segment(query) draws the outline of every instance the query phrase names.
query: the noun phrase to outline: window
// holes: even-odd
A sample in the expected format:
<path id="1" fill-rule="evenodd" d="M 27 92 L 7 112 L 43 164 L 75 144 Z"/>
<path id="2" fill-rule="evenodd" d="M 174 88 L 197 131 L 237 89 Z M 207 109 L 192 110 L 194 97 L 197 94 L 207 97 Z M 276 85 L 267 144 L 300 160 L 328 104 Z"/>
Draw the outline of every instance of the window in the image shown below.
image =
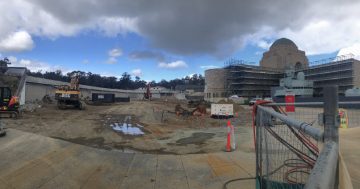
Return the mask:
<path id="1" fill-rule="evenodd" d="M 7 98 L 10 99 L 11 97 L 11 92 L 9 88 L 4 88 L 3 93 L 3 98 Z"/>
<path id="2" fill-rule="evenodd" d="M 301 62 L 297 62 L 295 65 L 295 70 L 297 71 L 298 70 L 302 70 L 303 68 L 302 63 Z"/>

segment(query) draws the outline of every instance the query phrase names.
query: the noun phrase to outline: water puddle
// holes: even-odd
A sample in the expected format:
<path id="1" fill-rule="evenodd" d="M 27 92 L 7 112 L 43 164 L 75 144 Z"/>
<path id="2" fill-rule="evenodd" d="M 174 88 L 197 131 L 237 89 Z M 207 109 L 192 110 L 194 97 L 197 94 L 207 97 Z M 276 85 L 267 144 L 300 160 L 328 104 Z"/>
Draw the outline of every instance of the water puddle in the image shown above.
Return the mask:
<path id="1" fill-rule="evenodd" d="M 145 134 L 142 130 L 143 126 L 140 125 L 136 123 L 137 124 L 133 124 L 131 121 L 131 116 L 125 116 L 124 122 L 117 122 L 109 124 L 109 125 L 115 132 L 119 132 L 125 135 L 140 136 Z"/>
<path id="2" fill-rule="evenodd" d="M 110 128 L 111 126 L 113 130 L 117 132 L 121 132 L 122 134 L 129 135 L 137 136 L 138 135 L 144 135 L 144 132 L 139 128 L 144 127 L 138 124 L 134 125 L 133 125 L 130 123 L 112 123 L 114 124 L 110 124 Z"/>

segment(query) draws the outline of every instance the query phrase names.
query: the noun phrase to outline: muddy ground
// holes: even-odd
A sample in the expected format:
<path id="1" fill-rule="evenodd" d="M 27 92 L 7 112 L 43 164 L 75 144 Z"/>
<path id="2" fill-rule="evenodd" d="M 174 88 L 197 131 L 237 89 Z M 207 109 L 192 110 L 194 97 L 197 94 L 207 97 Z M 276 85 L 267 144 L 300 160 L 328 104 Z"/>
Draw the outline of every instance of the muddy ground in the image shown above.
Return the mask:
<path id="1" fill-rule="evenodd" d="M 93 147 L 111 150 L 118 150 L 128 152 L 174 154 L 205 153 L 216 152 L 224 150 L 226 139 L 226 120 L 216 119 L 210 118 L 210 114 L 203 116 L 177 116 L 174 112 L 175 105 L 180 103 L 182 107 L 189 109 L 184 102 L 171 101 L 133 101 L 129 103 L 118 103 L 107 105 L 87 105 L 85 110 L 70 109 L 64 110 L 60 110 L 56 108 L 55 104 L 44 104 L 39 108 L 32 112 L 24 112 L 21 118 L 15 120 L 11 119 L 3 119 L 6 127 L 34 133 L 68 141 Z M 237 142 L 243 141 L 244 146 L 248 146 L 251 134 L 251 115 L 249 107 L 235 107 L 238 117 L 232 119 L 234 125 Z M 140 133 L 129 134 L 127 131 L 131 131 L 136 128 Z M 126 129 L 126 131 L 115 131 L 114 128 L 118 128 Z M 244 151 L 249 151 L 254 150 L 247 147 Z"/>

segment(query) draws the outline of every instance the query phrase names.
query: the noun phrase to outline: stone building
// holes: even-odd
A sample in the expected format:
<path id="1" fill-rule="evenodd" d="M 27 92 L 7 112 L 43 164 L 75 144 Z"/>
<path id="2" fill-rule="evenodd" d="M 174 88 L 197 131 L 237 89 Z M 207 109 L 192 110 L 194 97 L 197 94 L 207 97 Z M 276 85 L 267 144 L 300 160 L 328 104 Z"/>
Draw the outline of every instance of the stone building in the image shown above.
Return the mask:
<path id="1" fill-rule="evenodd" d="M 283 73 L 278 71 L 275 69 L 271 69 L 262 67 L 236 63 L 237 62 L 233 62 L 225 68 L 229 73 L 227 77 L 227 93 L 237 95 L 243 97 L 271 97 L 271 88 L 279 85 L 279 79 L 283 78 Z"/>
<path id="2" fill-rule="evenodd" d="M 299 50 L 295 43 L 294 42 L 290 40 L 285 38 L 282 38 L 275 41 L 267 52 L 263 53 L 263 56 L 260 62 L 260 67 L 267 68 L 272 68 L 277 70 L 278 71 L 284 71 L 287 69 L 292 69 L 299 70 L 304 69 L 308 67 L 309 63 L 304 51 Z"/>
<path id="3" fill-rule="evenodd" d="M 216 102 L 227 97 L 227 85 L 226 87 L 228 72 L 230 70 L 220 68 L 218 69 L 213 69 L 205 70 L 205 82 L 204 97 L 205 101 Z"/>
<path id="4" fill-rule="evenodd" d="M 310 80 L 314 82 L 314 96 L 322 96 L 323 92 L 322 90 L 324 86 L 333 85 L 337 85 L 338 87 L 339 95 L 345 95 L 345 91 L 348 89 L 356 88 L 360 87 L 360 61 L 353 58 L 343 58 L 339 58 L 328 63 L 312 66 L 306 69 L 302 70 L 305 74 L 305 79 Z"/>
<path id="5" fill-rule="evenodd" d="M 238 60 L 231 60 L 227 62 L 223 68 L 206 70 L 205 73 L 205 100 L 212 101 L 216 101 L 234 95 L 242 97 L 269 97 L 271 94 L 271 88 L 279 86 L 280 80 L 285 77 L 285 70 L 294 70 L 295 73 L 302 72 L 305 74 L 305 79 L 313 81 L 314 91 L 314 96 L 323 96 L 322 90 L 324 86 L 331 85 L 335 85 L 339 86 L 339 94 L 344 96 L 345 90 L 353 88 L 360 87 L 360 61 L 350 57 L 345 57 L 333 59 L 329 59 L 319 65 L 310 65 L 304 51 L 300 50 L 292 40 L 282 38 L 275 41 L 267 52 L 263 53 L 263 56 L 258 66 L 250 65 Z"/>

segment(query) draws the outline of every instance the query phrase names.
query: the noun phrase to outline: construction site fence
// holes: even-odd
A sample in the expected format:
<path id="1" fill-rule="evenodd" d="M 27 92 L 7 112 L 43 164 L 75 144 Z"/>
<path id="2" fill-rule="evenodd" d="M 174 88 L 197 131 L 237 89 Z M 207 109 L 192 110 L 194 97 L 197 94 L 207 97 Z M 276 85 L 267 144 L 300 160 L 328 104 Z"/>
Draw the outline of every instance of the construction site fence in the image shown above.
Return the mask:
<path id="1" fill-rule="evenodd" d="M 257 189 L 311 189 L 315 188 L 320 189 L 333 189 L 338 188 L 339 184 L 338 166 L 339 156 L 339 127 L 344 126 L 342 121 L 343 117 L 339 114 L 339 110 L 344 111 L 343 107 L 360 105 L 360 101 L 346 102 L 338 102 L 338 91 L 336 86 L 329 86 L 324 89 L 324 102 L 286 103 L 270 103 L 258 105 L 255 117 L 256 161 Z M 356 108 L 346 116 L 346 126 L 355 127 L 359 125 L 360 116 L 359 112 Z M 295 106 L 295 112 L 285 112 L 286 106 Z"/>

